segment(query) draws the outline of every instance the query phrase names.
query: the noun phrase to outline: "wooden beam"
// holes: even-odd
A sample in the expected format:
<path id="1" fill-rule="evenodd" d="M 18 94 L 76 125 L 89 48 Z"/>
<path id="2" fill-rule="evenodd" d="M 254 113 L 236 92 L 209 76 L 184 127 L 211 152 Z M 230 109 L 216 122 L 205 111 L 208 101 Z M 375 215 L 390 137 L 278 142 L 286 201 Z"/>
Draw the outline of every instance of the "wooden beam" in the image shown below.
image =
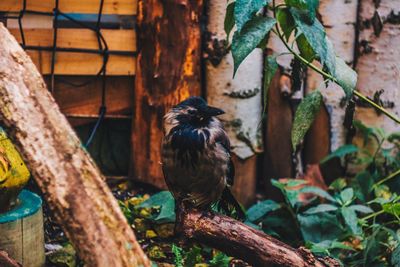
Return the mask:
<path id="1" fill-rule="evenodd" d="M 135 103 L 133 123 L 132 144 L 133 148 L 130 175 L 137 180 L 155 185 L 159 187 L 165 187 L 165 184 L 160 164 L 161 154 L 161 141 L 163 136 L 162 125 L 163 116 L 169 108 L 191 95 L 201 95 L 201 43 L 200 20 L 202 14 L 203 0 L 182 1 L 178 0 L 170 1 L 156 0 L 152 1 L 142 0 L 139 3 L 138 26 L 138 43 L 142 45 L 138 58 L 138 71 L 135 81 Z"/>
<path id="2" fill-rule="evenodd" d="M 57 36 L 57 47 L 66 48 L 76 48 L 95 49 L 99 49 L 98 41 L 96 33 L 94 31 L 87 29 L 58 29 Z M 131 29 L 126 30 L 122 29 L 113 30 L 103 29 L 101 32 L 106 41 L 109 50 L 126 51 L 136 51 L 136 34 L 135 30 Z M 34 46 L 51 47 L 53 44 L 53 29 L 25 29 L 24 34 L 27 46 Z M 14 36 L 18 42 L 22 42 L 21 34 L 19 29 L 10 29 L 10 31 Z"/>
<path id="3" fill-rule="evenodd" d="M 60 75 L 94 75 L 98 73 L 102 66 L 103 62 L 103 56 L 96 54 L 64 52 L 57 52 L 55 63 L 55 74 Z M 107 75 L 112 75 L 116 76 L 125 75 L 134 75 L 136 70 L 136 57 L 130 56 L 110 55 L 107 65 Z M 51 52 L 45 51 L 28 51 L 28 54 L 43 76 L 51 73 Z"/>
<path id="4" fill-rule="evenodd" d="M 62 12 L 67 13 L 92 13 L 97 14 L 99 10 L 99 0 L 59 0 L 59 8 Z M 137 0 L 104 0 L 103 14 L 133 15 L 137 13 Z M 45 12 L 53 12 L 55 5 L 55 0 L 27 0 L 27 9 L 30 10 Z M 19 12 L 22 8 L 23 0 L 0 0 L 0 11 L 5 12 Z"/>
<path id="5" fill-rule="evenodd" d="M 82 87 L 75 87 L 56 80 L 54 93 L 53 95 L 63 113 L 71 115 L 77 114 L 91 116 L 97 115 L 101 104 L 102 90 L 102 79 L 98 78 L 92 82 Z M 128 115 L 132 113 L 133 107 L 134 79 L 131 77 L 107 77 L 106 84 L 106 98 L 107 114 Z M 73 76 L 71 77 L 59 77 L 65 80 L 77 84 L 93 79 L 93 77 L 85 77 Z"/>

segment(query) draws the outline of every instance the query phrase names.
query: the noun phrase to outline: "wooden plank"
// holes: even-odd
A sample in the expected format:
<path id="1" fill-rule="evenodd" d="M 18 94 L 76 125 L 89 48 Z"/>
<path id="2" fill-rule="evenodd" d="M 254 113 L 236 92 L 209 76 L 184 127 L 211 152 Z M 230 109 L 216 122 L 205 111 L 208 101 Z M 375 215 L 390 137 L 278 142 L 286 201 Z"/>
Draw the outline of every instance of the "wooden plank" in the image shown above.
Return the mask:
<path id="1" fill-rule="evenodd" d="M 100 69 L 103 63 L 103 58 L 101 55 L 84 53 L 62 52 L 57 52 L 55 63 L 55 74 L 60 75 L 96 75 Z M 132 56 L 128 56 L 110 55 L 107 65 L 107 75 L 112 75 L 116 76 L 121 75 L 134 75 L 136 68 L 136 58 Z M 51 70 L 51 52 L 43 51 L 28 51 L 28 53 L 34 63 L 43 75 L 50 74 Z"/>
<path id="2" fill-rule="evenodd" d="M 99 46 L 97 36 L 95 32 L 88 29 L 58 29 L 57 36 L 57 46 L 63 48 L 77 48 L 98 49 Z M 108 30 L 104 29 L 101 32 L 106 41 L 109 50 L 126 51 L 136 51 L 136 32 L 133 30 L 126 30 L 122 29 L 114 30 Z M 53 29 L 25 29 L 24 34 L 27 46 L 38 46 L 51 47 L 53 44 Z M 23 42 L 21 36 L 19 29 L 10 29 L 10 31 L 19 42 Z"/>
<path id="3" fill-rule="evenodd" d="M 59 0 L 59 8 L 62 12 L 67 13 L 92 13 L 97 14 L 99 10 L 99 0 Z M 133 15 L 137 13 L 137 0 L 104 0 L 103 14 L 105 14 Z M 27 9 L 30 10 L 45 12 L 52 12 L 55 6 L 55 0 L 27 0 Z M 0 0 L 0 11 L 7 12 L 19 12 L 22 8 L 23 0 Z"/>
<path id="4" fill-rule="evenodd" d="M 138 40 L 140 44 L 146 44 L 141 47 L 138 58 L 138 71 L 135 81 L 135 102 L 132 138 L 132 156 L 130 176 L 141 181 L 165 188 L 165 184 L 160 163 L 161 158 L 162 122 L 164 114 L 174 105 L 191 95 L 201 95 L 201 42 L 200 19 L 202 14 L 203 0 L 193 1 L 186 1 L 184 5 L 179 1 L 167 1 L 157 0 L 153 1 L 141 0 L 139 4 L 141 8 L 138 17 Z"/>
<path id="5" fill-rule="evenodd" d="M 102 79 L 98 78 L 92 82 L 82 87 L 75 87 L 56 80 L 54 93 L 53 95 L 63 113 L 71 115 L 78 114 L 90 116 L 94 116 L 98 114 L 99 108 L 101 104 L 102 86 Z M 106 98 L 107 114 L 128 115 L 132 113 L 133 107 L 134 81 L 133 77 L 108 77 L 106 81 Z M 94 78 L 92 77 L 59 77 L 69 82 L 79 84 Z"/>

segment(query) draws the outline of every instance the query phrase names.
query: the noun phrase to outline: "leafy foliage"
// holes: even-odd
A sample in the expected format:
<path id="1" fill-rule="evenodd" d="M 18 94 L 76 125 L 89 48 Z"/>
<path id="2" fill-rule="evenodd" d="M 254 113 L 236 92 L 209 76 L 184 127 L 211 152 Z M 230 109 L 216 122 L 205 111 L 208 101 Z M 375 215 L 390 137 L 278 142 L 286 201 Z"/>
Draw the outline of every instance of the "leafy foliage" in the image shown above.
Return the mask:
<path id="1" fill-rule="evenodd" d="M 341 261 L 344 266 L 399 266 L 400 224 L 400 189 L 398 185 L 400 181 L 400 146 L 395 137 L 397 133 L 387 134 L 381 129 L 368 127 L 356 121 L 355 125 L 360 136 L 364 137 L 366 141 L 358 145 L 348 145 L 341 147 L 323 160 L 324 164 L 335 158 L 347 158 L 347 164 L 358 166 L 359 172 L 355 174 L 349 173 L 347 177 L 340 177 L 332 183 L 327 191 L 320 188 L 307 185 L 306 181 L 298 179 L 272 180 L 272 184 L 280 190 L 284 197 L 284 202 L 278 203 L 265 200 L 256 204 L 248 210 L 248 215 L 254 214 L 254 210 L 259 210 L 258 216 L 248 216 L 249 220 L 248 225 L 252 225 L 292 245 L 304 245 L 317 255 L 334 257 Z M 300 196 L 304 193 L 311 193 L 316 196 L 305 203 Z M 273 204 L 274 209 L 266 209 L 265 215 L 261 216 L 264 212 L 260 207 Z M 389 154 L 385 149 L 391 150 Z"/>
<path id="2" fill-rule="evenodd" d="M 328 38 L 323 26 L 316 17 L 316 11 L 319 5 L 319 0 L 285 0 L 285 4 L 280 4 L 276 6 L 274 1 L 266 0 L 237 0 L 228 4 L 225 20 L 225 30 L 228 36 L 236 24 L 236 30 L 233 36 L 231 48 L 234 61 L 234 75 L 243 61 L 256 47 L 265 46 L 268 35 L 272 30 L 283 41 L 290 53 L 294 55 L 296 60 L 318 72 L 326 79 L 336 83 L 344 90 L 347 100 L 352 97 L 357 81 L 357 74 L 340 58 L 336 56 L 332 42 Z M 292 134 L 292 144 L 295 149 L 302 141 L 316 115 L 315 108 L 323 102 L 320 93 L 315 93 L 313 101 L 306 97 L 303 101 L 307 101 L 302 106 L 306 108 L 299 109 L 296 113 L 297 122 Z M 264 64 L 270 68 L 265 67 L 265 91 L 269 87 L 271 75 L 275 73 L 278 65 L 269 56 Z M 272 10 L 273 17 L 264 16 L 260 11 L 264 8 Z M 318 60 L 322 66 L 322 70 L 312 64 L 314 60 Z M 264 113 L 266 104 L 266 94 L 264 94 Z M 295 38 L 291 41 L 290 37 L 294 31 Z M 295 42 L 297 46 L 299 53 L 293 47 Z"/>

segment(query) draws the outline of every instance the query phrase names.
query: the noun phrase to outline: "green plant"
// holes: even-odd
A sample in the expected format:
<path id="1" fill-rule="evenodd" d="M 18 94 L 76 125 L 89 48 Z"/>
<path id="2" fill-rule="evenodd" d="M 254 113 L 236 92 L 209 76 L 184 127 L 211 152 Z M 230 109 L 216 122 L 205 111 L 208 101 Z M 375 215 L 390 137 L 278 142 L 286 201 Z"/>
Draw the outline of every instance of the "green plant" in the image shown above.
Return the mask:
<path id="1" fill-rule="evenodd" d="M 399 266 L 400 244 L 400 178 L 400 150 L 398 133 L 386 134 L 382 129 L 368 127 L 356 121 L 354 125 L 364 140 L 357 145 L 344 145 L 321 161 L 325 163 L 335 158 L 339 158 L 351 165 L 352 170 L 357 169 L 356 173 L 348 171 L 347 177 L 340 177 L 331 183 L 328 190 L 306 185 L 306 180 L 292 179 L 280 181 L 272 180 L 272 184 L 280 190 L 285 198 L 281 204 L 271 200 L 265 200 L 256 204 L 248 210 L 248 223 L 269 234 L 273 234 L 280 239 L 295 246 L 304 245 L 320 256 L 327 255 L 337 258 L 346 266 Z M 300 195 L 305 193 L 314 195 L 308 202 L 301 201 Z"/>
<path id="2" fill-rule="evenodd" d="M 285 0 L 283 4 L 276 5 L 275 0 L 236 0 L 228 5 L 225 20 L 225 31 L 229 37 L 236 24 L 236 28 L 232 38 L 231 48 L 234 61 L 234 75 L 243 61 L 255 48 L 264 46 L 269 34 L 273 33 L 278 36 L 294 59 L 298 66 L 302 65 L 310 68 L 323 76 L 326 82 L 334 82 L 342 88 L 348 101 L 355 96 L 368 103 L 399 124 L 400 119 L 355 89 L 357 81 L 357 74 L 340 58 L 336 56 L 332 43 L 326 35 L 324 27 L 316 17 L 316 10 L 319 4 L 319 0 Z M 294 151 L 298 148 L 311 124 L 322 102 L 322 95 L 317 88 L 315 91 L 304 98 L 296 112 L 292 132 L 292 143 Z M 276 57 L 281 55 L 271 55 L 265 61 L 264 89 L 268 89 L 272 77 L 277 69 Z M 321 68 L 313 64 L 314 59 L 320 62 Z M 268 10 L 270 15 L 265 16 L 262 11 L 264 9 Z M 263 100 L 266 107 L 266 98 Z"/>

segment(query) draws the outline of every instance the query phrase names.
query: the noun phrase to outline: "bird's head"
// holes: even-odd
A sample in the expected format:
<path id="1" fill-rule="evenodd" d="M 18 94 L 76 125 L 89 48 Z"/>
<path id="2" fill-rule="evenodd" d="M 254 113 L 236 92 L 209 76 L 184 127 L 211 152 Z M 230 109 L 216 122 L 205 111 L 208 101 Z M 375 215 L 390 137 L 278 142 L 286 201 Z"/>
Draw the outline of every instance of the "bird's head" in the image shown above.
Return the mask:
<path id="1" fill-rule="evenodd" d="M 218 108 L 210 106 L 207 103 L 204 99 L 200 97 L 195 96 L 187 99 L 183 101 L 174 107 L 172 111 L 176 113 L 176 118 L 180 123 L 201 124 L 206 123 L 213 117 L 224 114 L 225 112 Z"/>

